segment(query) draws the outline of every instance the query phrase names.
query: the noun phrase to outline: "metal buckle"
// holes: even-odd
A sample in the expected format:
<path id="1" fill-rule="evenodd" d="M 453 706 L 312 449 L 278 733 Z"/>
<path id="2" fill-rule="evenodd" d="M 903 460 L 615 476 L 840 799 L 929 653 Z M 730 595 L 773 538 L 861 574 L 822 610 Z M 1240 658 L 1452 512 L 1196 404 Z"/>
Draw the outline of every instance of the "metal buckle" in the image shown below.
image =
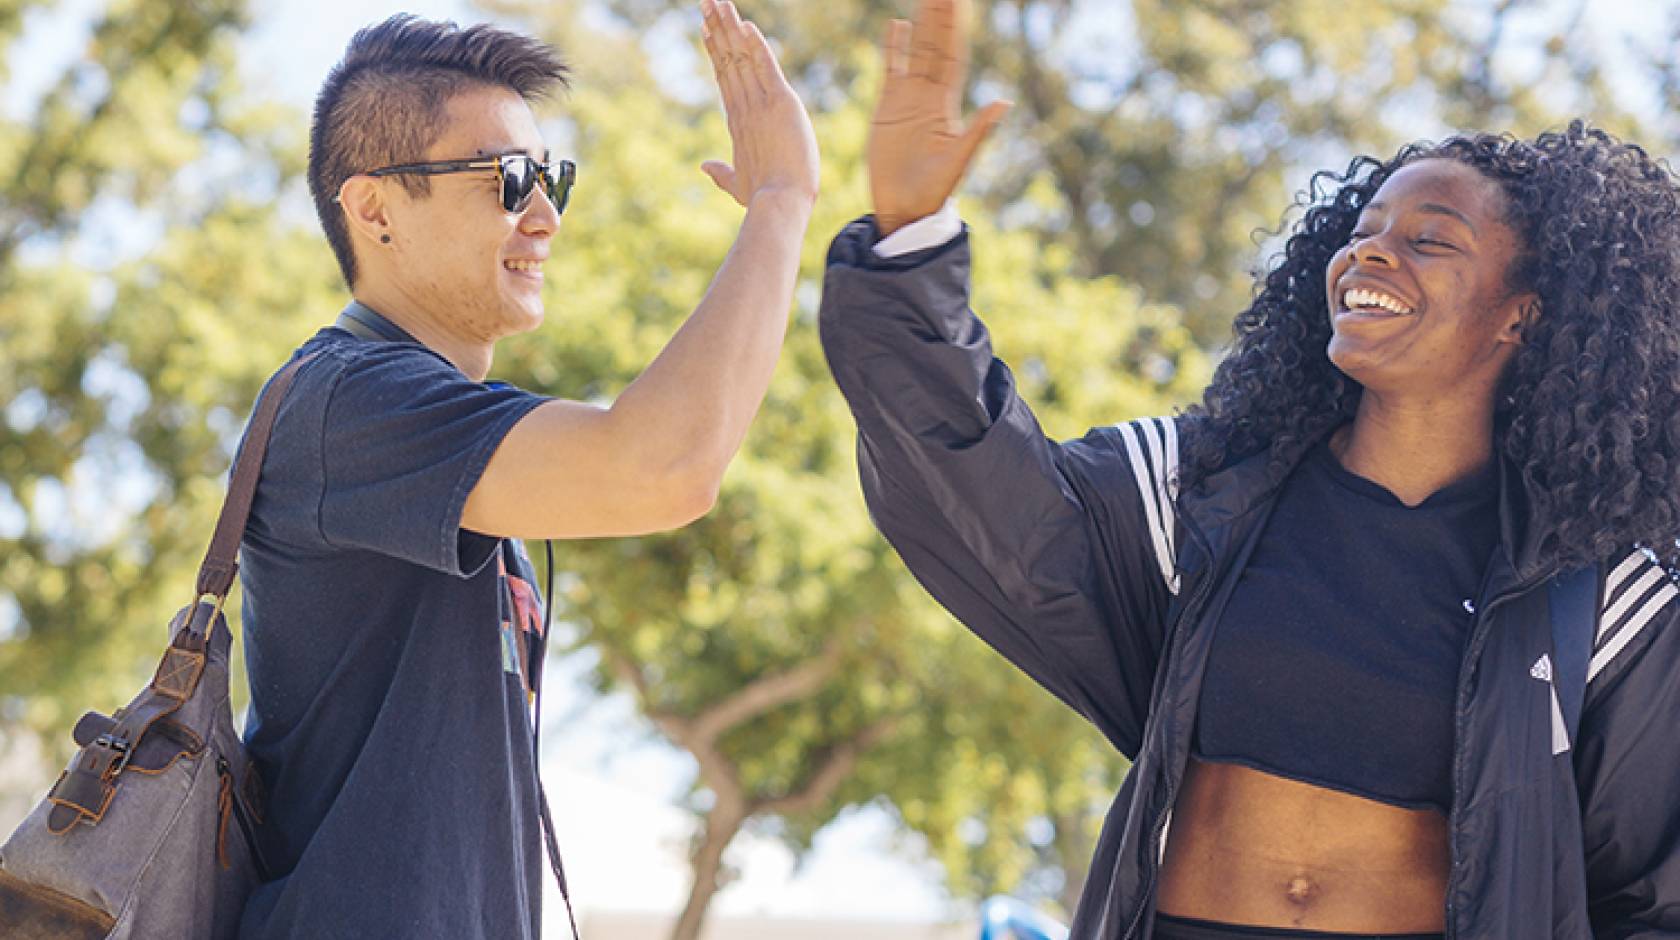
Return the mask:
<path id="1" fill-rule="evenodd" d="M 107 772 L 106 776 L 111 779 L 120 774 L 126 767 L 132 756 L 132 744 L 127 739 L 118 737 L 105 732 L 94 740 L 93 745 L 106 747 L 117 754 L 117 760 Z"/>

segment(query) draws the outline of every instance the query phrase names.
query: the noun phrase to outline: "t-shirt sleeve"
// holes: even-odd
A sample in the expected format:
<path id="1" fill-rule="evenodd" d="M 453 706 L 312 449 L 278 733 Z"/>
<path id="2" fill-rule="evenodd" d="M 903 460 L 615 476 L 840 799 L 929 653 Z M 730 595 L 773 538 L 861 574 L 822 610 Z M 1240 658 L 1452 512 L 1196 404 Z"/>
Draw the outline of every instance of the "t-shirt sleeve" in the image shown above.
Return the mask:
<path id="1" fill-rule="evenodd" d="M 506 433 L 545 398 L 517 389 L 474 382 L 432 352 L 409 344 L 383 344 L 358 356 L 339 375 L 326 405 L 322 435 L 322 489 L 318 519 L 321 536 L 330 546 L 371 551 L 463 577 L 473 574 L 492 558 L 499 540 L 459 528 L 465 501 Z"/>

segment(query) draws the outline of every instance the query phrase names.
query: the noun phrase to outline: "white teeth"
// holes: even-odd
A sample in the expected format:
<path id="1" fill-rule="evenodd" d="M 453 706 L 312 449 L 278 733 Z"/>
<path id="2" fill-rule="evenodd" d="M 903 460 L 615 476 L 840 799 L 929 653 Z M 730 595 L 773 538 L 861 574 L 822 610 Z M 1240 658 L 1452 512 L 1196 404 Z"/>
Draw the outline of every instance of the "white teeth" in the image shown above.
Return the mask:
<path id="1" fill-rule="evenodd" d="M 541 261 L 519 260 L 505 260 L 504 267 L 517 271 L 540 271 L 542 265 Z"/>
<path id="2" fill-rule="evenodd" d="M 1408 315 L 1413 311 L 1396 298 L 1381 292 L 1360 288 L 1353 288 L 1344 293 L 1343 304 L 1346 309 L 1365 308 L 1378 308 L 1401 315 Z"/>

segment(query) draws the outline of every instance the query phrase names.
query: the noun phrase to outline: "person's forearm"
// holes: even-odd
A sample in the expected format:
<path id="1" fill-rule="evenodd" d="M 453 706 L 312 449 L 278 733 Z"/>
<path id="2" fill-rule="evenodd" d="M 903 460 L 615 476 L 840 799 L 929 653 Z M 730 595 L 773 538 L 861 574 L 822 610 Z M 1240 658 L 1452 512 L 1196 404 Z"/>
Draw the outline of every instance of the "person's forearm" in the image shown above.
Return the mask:
<path id="1" fill-rule="evenodd" d="M 810 195 L 790 190 L 763 191 L 752 198 L 738 237 L 699 305 L 653 362 L 623 393 L 612 407 L 613 420 L 621 423 L 626 444 L 644 452 L 648 461 L 675 476 L 715 488 L 729 462 L 738 449 L 767 390 L 784 339 L 804 234 L 812 211 Z"/>

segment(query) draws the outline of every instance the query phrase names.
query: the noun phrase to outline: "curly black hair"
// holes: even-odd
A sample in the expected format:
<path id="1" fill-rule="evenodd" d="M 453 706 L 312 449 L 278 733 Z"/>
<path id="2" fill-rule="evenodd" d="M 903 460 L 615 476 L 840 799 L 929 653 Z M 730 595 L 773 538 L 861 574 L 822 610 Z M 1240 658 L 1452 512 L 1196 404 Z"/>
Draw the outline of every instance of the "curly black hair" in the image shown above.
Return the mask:
<path id="1" fill-rule="evenodd" d="M 1235 320 L 1233 345 L 1198 404 L 1186 409 L 1182 484 L 1193 488 L 1211 473 L 1237 460 L 1268 450 L 1276 472 L 1295 461 L 1304 447 L 1354 416 L 1362 389 L 1327 358 L 1331 331 L 1324 277 L 1333 255 L 1348 242 L 1361 210 L 1395 171 L 1422 158 L 1446 158 L 1467 164 L 1500 184 L 1508 200 L 1510 225 L 1524 243 L 1507 276 L 1513 288 L 1531 290 L 1540 298 L 1540 316 L 1524 333 L 1524 344 L 1504 375 L 1496 407 L 1495 450 L 1520 472 L 1538 537 L 1540 565 L 1556 569 L 1586 564 L 1637 544 L 1659 554 L 1671 571 L 1680 565 L 1680 261 L 1680 186 L 1670 168 L 1638 147 L 1576 120 L 1566 130 L 1543 133 L 1530 142 L 1507 135 L 1479 134 L 1408 145 L 1387 162 L 1360 156 L 1342 173 L 1319 171 L 1302 199 L 1308 208 L 1259 282 L 1254 300 Z"/>

